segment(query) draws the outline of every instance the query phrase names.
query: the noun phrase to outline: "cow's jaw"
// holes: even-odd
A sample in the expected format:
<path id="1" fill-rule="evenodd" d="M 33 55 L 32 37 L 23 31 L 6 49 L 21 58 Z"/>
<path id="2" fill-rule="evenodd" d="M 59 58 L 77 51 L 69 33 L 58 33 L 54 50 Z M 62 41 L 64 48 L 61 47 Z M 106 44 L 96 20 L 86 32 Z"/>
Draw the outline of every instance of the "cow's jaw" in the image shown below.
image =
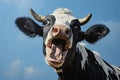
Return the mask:
<path id="1" fill-rule="evenodd" d="M 57 68 L 61 66 L 62 66 L 63 62 L 64 63 L 66 55 L 69 49 L 70 47 L 71 49 L 71 44 L 70 40 L 64 39 L 61 37 L 57 37 L 49 40 L 47 45 L 46 46 L 46 54 L 45 59 L 48 65 L 53 66 L 51 67 Z"/>

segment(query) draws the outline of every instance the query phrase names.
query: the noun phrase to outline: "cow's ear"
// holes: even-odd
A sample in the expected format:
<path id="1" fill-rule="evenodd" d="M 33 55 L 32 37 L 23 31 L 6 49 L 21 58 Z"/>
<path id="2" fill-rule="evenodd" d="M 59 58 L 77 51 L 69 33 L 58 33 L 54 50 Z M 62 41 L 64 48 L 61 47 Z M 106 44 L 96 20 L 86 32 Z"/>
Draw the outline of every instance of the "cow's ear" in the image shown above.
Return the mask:
<path id="1" fill-rule="evenodd" d="M 94 43 L 98 41 L 100 39 L 106 36 L 109 32 L 110 31 L 105 25 L 101 24 L 97 24 L 92 26 L 85 32 L 85 40 L 89 42 L 90 43 Z"/>
<path id="2" fill-rule="evenodd" d="M 43 36 L 43 28 L 37 24 L 31 19 L 27 17 L 20 17 L 16 19 L 15 22 L 18 28 L 28 36 L 31 37 L 35 37 L 36 35 Z"/>

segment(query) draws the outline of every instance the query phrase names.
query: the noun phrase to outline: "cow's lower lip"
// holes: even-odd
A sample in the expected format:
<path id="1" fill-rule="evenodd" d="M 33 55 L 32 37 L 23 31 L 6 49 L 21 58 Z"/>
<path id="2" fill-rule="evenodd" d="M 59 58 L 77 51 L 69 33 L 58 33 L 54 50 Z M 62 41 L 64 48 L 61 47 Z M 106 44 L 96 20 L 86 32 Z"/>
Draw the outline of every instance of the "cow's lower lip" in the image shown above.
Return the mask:
<path id="1" fill-rule="evenodd" d="M 49 54 L 45 56 L 45 59 L 48 65 L 50 65 L 52 67 L 56 68 L 61 67 L 64 62 L 66 54 L 67 54 L 67 51 L 65 51 L 63 56 L 61 57 L 64 57 L 59 60 L 54 58 L 49 55 Z"/>
<path id="2" fill-rule="evenodd" d="M 50 53 L 46 54 L 45 59 L 50 66 L 55 67 L 59 67 L 64 63 L 66 55 L 67 55 L 68 50 L 67 50 L 62 53 L 60 54 L 62 54 L 62 58 L 56 58 L 53 53 Z M 46 49 L 48 50 L 49 53 L 49 49 L 51 48 Z M 52 55 L 54 56 L 51 56 Z"/>
<path id="3" fill-rule="evenodd" d="M 50 57 L 46 56 L 46 60 L 50 63 L 55 64 L 60 64 L 64 62 L 63 60 L 57 60 Z"/>

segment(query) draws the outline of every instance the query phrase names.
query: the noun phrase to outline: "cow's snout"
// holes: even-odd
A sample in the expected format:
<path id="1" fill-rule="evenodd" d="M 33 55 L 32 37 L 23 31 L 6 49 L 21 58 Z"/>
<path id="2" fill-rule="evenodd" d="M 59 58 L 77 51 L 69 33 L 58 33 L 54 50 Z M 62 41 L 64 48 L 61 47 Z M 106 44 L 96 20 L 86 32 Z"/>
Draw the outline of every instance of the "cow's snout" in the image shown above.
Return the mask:
<path id="1" fill-rule="evenodd" d="M 55 25 L 52 30 L 52 33 L 53 37 L 58 37 L 56 36 L 60 37 L 64 37 L 69 38 L 71 35 L 71 29 L 68 27 L 64 25 Z"/>

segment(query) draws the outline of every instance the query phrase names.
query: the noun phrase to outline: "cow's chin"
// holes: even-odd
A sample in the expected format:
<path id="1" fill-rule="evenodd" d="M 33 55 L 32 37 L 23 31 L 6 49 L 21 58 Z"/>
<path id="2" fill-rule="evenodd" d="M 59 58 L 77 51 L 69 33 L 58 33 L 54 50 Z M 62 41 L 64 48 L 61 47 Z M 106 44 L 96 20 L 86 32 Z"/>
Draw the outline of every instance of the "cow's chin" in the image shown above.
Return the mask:
<path id="1" fill-rule="evenodd" d="M 51 67 L 58 68 L 62 66 L 65 60 L 65 58 L 70 47 L 70 42 L 66 40 L 57 38 L 52 40 L 46 45 L 46 54 L 45 59 L 47 64 L 51 66 Z"/>

